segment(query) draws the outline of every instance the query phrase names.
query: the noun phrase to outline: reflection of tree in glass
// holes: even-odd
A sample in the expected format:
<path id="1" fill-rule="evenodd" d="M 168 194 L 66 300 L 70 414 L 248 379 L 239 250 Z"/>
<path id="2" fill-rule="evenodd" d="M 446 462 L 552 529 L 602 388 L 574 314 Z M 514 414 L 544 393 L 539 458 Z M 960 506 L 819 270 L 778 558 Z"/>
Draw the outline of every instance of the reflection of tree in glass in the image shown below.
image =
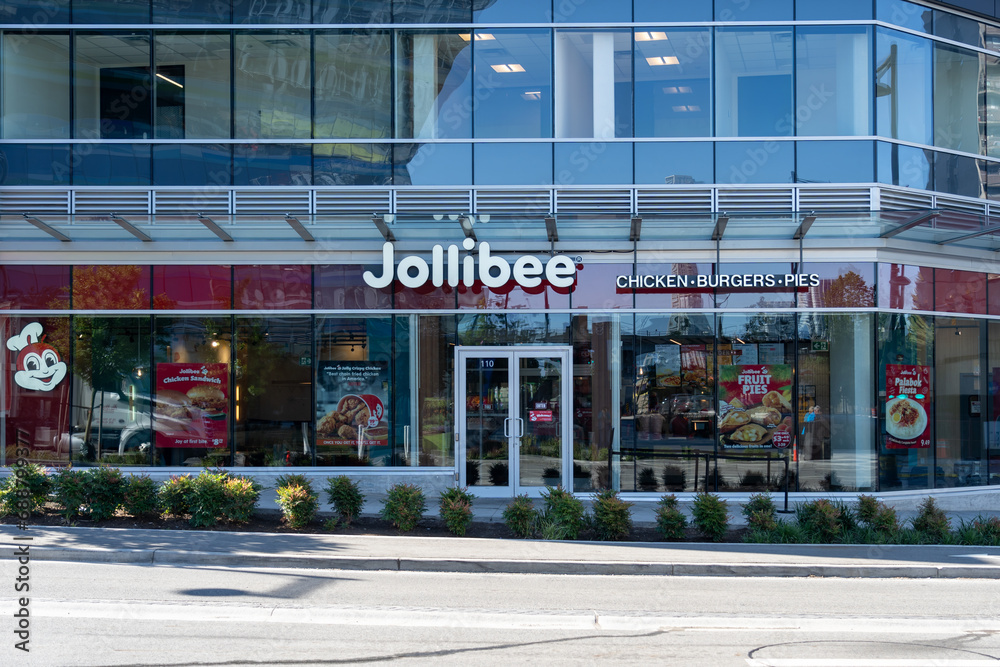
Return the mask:
<path id="1" fill-rule="evenodd" d="M 825 291 L 822 304 L 817 304 L 826 307 L 870 307 L 874 305 L 874 286 L 868 284 L 863 277 L 852 270 L 833 280 Z"/>

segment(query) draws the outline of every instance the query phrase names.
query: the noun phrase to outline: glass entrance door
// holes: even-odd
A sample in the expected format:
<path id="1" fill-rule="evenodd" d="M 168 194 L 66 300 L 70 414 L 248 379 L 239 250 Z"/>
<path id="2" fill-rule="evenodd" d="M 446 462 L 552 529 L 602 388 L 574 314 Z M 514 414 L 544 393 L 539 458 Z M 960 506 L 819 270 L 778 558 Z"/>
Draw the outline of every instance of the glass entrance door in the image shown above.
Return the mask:
<path id="1" fill-rule="evenodd" d="M 456 368 L 462 369 L 456 399 L 459 475 L 461 484 L 484 496 L 506 496 L 524 493 L 537 494 L 546 486 L 565 485 L 568 476 L 570 432 L 570 350 L 566 348 L 494 348 L 458 347 Z"/>

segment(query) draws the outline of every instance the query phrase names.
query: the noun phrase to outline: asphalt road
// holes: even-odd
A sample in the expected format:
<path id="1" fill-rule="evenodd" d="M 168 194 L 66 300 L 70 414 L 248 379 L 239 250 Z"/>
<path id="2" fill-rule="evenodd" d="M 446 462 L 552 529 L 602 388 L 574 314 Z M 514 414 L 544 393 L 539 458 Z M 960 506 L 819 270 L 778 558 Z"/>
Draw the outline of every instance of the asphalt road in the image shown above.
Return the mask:
<path id="1" fill-rule="evenodd" d="M 467 665 L 521 664 L 764 665 L 911 667 L 917 665 L 1000 665 L 1000 580 L 754 578 L 479 574 L 385 572 L 93 564 L 35 561 L 31 567 L 30 654 L 14 650 L 12 588 L 1 583 L 0 665 L 329 665 L 377 663 Z M 0 575 L 13 581 L 9 560 Z"/>

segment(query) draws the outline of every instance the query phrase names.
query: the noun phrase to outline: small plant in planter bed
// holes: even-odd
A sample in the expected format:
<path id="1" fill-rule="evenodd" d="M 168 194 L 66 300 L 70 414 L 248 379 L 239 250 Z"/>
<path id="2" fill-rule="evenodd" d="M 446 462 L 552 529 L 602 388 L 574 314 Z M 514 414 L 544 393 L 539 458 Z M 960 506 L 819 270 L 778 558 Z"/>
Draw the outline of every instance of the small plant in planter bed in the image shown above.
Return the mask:
<path id="1" fill-rule="evenodd" d="M 797 519 L 804 532 L 811 538 L 822 543 L 832 543 L 838 541 L 844 532 L 841 518 L 842 510 L 826 499 L 822 499 L 811 502 L 803 503 L 796 508 Z"/>
<path id="2" fill-rule="evenodd" d="M 289 473 L 277 477 L 275 488 L 278 489 L 284 488 L 290 486 L 299 486 L 305 488 L 311 493 L 313 492 L 312 484 L 309 478 L 302 474 L 295 474 Z"/>
<path id="3" fill-rule="evenodd" d="M 575 540 L 584 526 L 585 509 L 582 502 L 563 488 L 549 488 L 542 492 L 545 507 L 541 517 L 540 526 L 542 538 L 552 540 Z"/>
<path id="4" fill-rule="evenodd" d="M 278 488 L 277 493 L 277 503 L 282 510 L 284 520 L 290 528 L 297 529 L 304 528 L 313 520 L 318 509 L 318 498 L 310 489 L 304 486 L 294 484 Z"/>
<path id="5" fill-rule="evenodd" d="M 96 521 L 110 519 L 123 504 L 125 500 L 127 481 L 120 469 L 102 466 L 88 469 L 86 476 L 86 496 L 85 501 L 90 518 Z"/>
<path id="6" fill-rule="evenodd" d="M 426 502 L 425 497 L 421 489 L 414 484 L 399 483 L 389 489 L 383 503 L 381 517 L 402 532 L 407 532 L 414 529 L 426 510 Z"/>
<path id="7" fill-rule="evenodd" d="M 597 493 L 593 505 L 593 525 L 599 540 L 626 540 L 631 533 L 632 527 L 631 509 L 634 504 L 621 499 L 616 490 L 606 489 Z"/>
<path id="8" fill-rule="evenodd" d="M 180 517 L 186 515 L 190 509 L 188 500 L 193 482 L 193 478 L 188 474 L 177 476 L 172 476 L 166 481 L 161 484 L 159 491 L 159 501 L 164 512 L 171 515 Z"/>
<path id="9" fill-rule="evenodd" d="M 685 535 L 685 530 L 688 524 L 687 519 L 678 507 L 678 502 L 674 494 L 662 496 L 655 513 L 657 530 L 664 539 L 673 541 L 682 540 Z"/>
<path id="10" fill-rule="evenodd" d="M 223 471 L 215 471 L 203 470 L 199 475 L 192 479 L 186 494 L 186 499 L 190 516 L 189 523 L 196 527 L 207 527 L 215 525 L 224 517 L 224 513 L 227 502 L 224 483 L 227 478 L 227 473 Z"/>
<path id="11" fill-rule="evenodd" d="M 696 495 L 692 508 L 693 524 L 703 538 L 716 542 L 720 541 L 725 537 L 729 523 L 729 515 L 727 509 L 727 502 L 714 494 L 702 492 Z"/>
<path id="12" fill-rule="evenodd" d="M 248 523 L 253 517 L 259 501 L 260 493 L 263 487 L 252 478 L 238 475 L 230 475 L 223 482 L 225 503 L 223 509 L 222 516 L 225 520 L 236 523 Z"/>
<path id="13" fill-rule="evenodd" d="M 46 473 L 48 469 L 38 464 L 26 464 L 12 470 L 0 488 L 0 516 L 16 514 L 26 511 L 32 513 L 38 511 L 45 503 L 51 488 L 51 482 Z M 27 495 L 21 495 L 27 490 Z"/>
<path id="14" fill-rule="evenodd" d="M 158 484 L 146 474 L 128 476 L 122 505 L 125 512 L 133 517 L 142 518 L 151 518 L 156 516 L 161 512 L 158 500 Z"/>
<path id="15" fill-rule="evenodd" d="M 449 531 L 457 536 L 464 536 L 469 525 L 473 518 L 472 504 L 475 497 L 464 488 L 452 487 L 447 489 L 440 494 L 439 513 Z"/>
<path id="16" fill-rule="evenodd" d="M 359 516 L 363 508 L 365 496 L 361 493 L 358 483 L 343 475 L 328 480 L 327 491 L 328 502 L 332 505 L 339 518 L 340 522 L 348 526 Z"/>
<path id="17" fill-rule="evenodd" d="M 535 509 L 531 500 L 527 495 L 518 495 L 507 505 L 502 514 L 505 525 L 516 536 L 522 538 L 528 538 L 534 535 L 540 519 L 539 514 Z"/>
<path id="18" fill-rule="evenodd" d="M 913 519 L 912 524 L 913 528 L 924 536 L 929 541 L 933 543 L 944 543 L 949 537 L 951 530 L 950 520 L 942 509 L 937 506 L 933 497 L 928 497 L 920 503 L 918 516 Z"/>
<path id="19" fill-rule="evenodd" d="M 755 529 L 763 531 L 772 531 L 777 527 L 776 512 L 776 507 L 769 492 L 751 494 L 748 502 L 742 506 L 742 513 L 746 518 L 751 529 Z"/>
<path id="20" fill-rule="evenodd" d="M 66 522 L 70 522 L 79 514 L 81 507 L 86 503 L 87 481 L 86 471 L 76 470 L 71 467 L 67 467 L 56 472 L 52 477 L 52 487 L 55 502 L 63 507 L 61 514 Z"/>

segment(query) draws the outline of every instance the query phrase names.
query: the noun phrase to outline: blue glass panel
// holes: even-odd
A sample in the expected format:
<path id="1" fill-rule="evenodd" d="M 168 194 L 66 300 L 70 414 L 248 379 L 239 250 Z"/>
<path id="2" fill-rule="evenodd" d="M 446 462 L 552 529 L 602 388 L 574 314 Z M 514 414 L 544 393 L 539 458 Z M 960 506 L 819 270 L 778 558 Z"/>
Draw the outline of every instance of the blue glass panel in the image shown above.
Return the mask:
<path id="1" fill-rule="evenodd" d="M 715 21 L 748 21 L 791 20 L 793 16 L 793 0 L 715 0 Z"/>
<path id="2" fill-rule="evenodd" d="M 796 28 L 796 122 L 798 135 L 825 136 L 867 136 L 872 134 L 873 120 L 873 103 L 871 36 L 869 28 L 861 26 L 809 27 Z"/>
<path id="3" fill-rule="evenodd" d="M 933 152 L 934 166 L 934 191 L 970 197 L 985 198 L 986 194 L 981 172 L 979 168 L 979 161 L 975 158 L 940 152 Z"/>
<path id="4" fill-rule="evenodd" d="M 474 166 L 475 184 L 480 185 L 550 185 L 552 181 L 552 145 L 547 143 L 503 143 L 499 144 L 476 144 L 474 151 Z"/>
<path id="5" fill-rule="evenodd" d="M 70 183 L 71 167 L 71 157 L 68 145 L 48 144 L 0 144 L 0 185 L 66 185 Z"/>
<path id="6" fill-rule="evenodd" d="M 933 151 L 883 142 L 878 142 L 877 147 L 877 168 L 878 182 L 890 185 L 897 185 L 921 189 L 933 189 L 931 162 Z"/>
<path id="7" fill-rule="evenodd" d="M 794 144 L 790 142 L 762 142 L 716 142 L 716 182 L 725 184 L 788 183 L 792 182 L 794 163 Z"/>
<path id="8" fill-rule="evenodd" d="M 391 34 L 387 31 L 346 31 L 318 32 L 314 38 L 315 73 L 313 126 L 314 138 L 362 138 L 377 139 L 391 137 L 392 85 L 391 52 L 392 48 Z"/>
<path id="9" fill-rule="evenodd" d="M 249 145 L 239 144 L 234 147 L 233 185 L 285 186 L 283 185 L 306 186 L 311 185 L 311 147 L 307 145 L 289 144 L 257 144 Z"/>
<path id="10" fill-rule="evenodd" d="M 466 138 L 470 136 L 474 103 L 472 92 L 472 35 L 455 30 L 396 30 L 395 34 L 394 65 L 395 137 L 421 139 Z"/>
<path id="11" fill-rule="evenodd" d="M 394 185 L 472 185 L 472 144 L 395 144 L 394 149 Z"/>
<path id="12" fill-rule="evenodd" d="M 743 28 L 719 29 L 716 33 L 716 85 L 716 136 L 787 136 L 793 133 L 792 46 L 792 33 L 789 29 Z"/>
<path id="13" fill-rule="evenodd" d="M 392 185 L 392 144 L 315 144 L 313 148 L 314 185 Z"/>
<path id="14" fill-rule="evenodd" d="M 659 30 L 652 28 L 648 30 L 639 29 L 635 30 L 635 137 L 711 137 L 711 34 L 709 30 L 687 29 Z"/>
<path id="15" fill-rule="evenodd" d="M 629 143 L 608 143 L 595 141 L 589 142 L 556 143 L 554 154 L 554 166 L 555 184 L 560 185 L 608 185 L 629 184 L 633 183 L 633 145 Z"/>
<path id="16" fill-rule="evenodd" d="M 70 22 L 70 0 L 50 0 L 41 4 L 36 0 L 6 0 L 0 7 L 0 23 L 7 24 L 26 24 L 40 27 L 49 24 L 62 24 Z"/>
<path id="17" fill-rule="evenodd" d="M 153 146 L 153 171 L 154 185 L 193 185 L 198 186 L 227 185 L 231 184 L 231 147 L 226 145 L 170 144 L 162 144 Z"/>
<path id="18" fill-rule="evenodd" d="M 477 3 L 474 7 L 474 21 L 478 23 L 551 23 L 552 9 L 552 0 L 496 0 L 488 3 Z M 487 6 L 481 8 L 482 4 Z"/>
<path id="19" fill-rule="evenodd" d="M 232 0 L 233 22 L 239 24 L 276 24 L 309 23 L 311 19 L 311 0 Z"/>
<path id="20" fill-rule="evenodd" d="M 646 143 L 635 143 L 635 184 L 696 184 L 713 182 L 713 144 L 709 142 L 688 142 Z"/>
<path id="21" fill-rule="evenodd" d="M 469 23 L 472 19 L 472 0 L 450 0 L 446 2 L 429 2 L 425 0 L 393 0 L 393 23 Z"/>
<path id="22" fill-rule="evenodd" d="M 85 23 L 96 24 L 145 24 L 150 22 L 150 0 L 73 0 L 72 14 L 74 23 L 79 24 Z"/>
<path id="23" fill-rule="evenodd" d="M 933 43 L 928 39 L 899 32 L 878 28 L 876 32 L 876 103 L 877 135 L 896 138 L 923 144 L 932 144 L 933 129 L 932 124 L 933 100 L 932 89 L 933 63 Z"/>
<path id="24" fill-rule="evenodd" d="M 533 29 L 522 31 L 496 30 L 476 32 L 489 35 L 494 39 L 477 39 L 474 44 L 475 56 L 475 89 L 468 108 L 474 108 L 474 136 L 493 138 L 546 138 L 552 136 L 551 31 L 546 29 Z M 457 111 L 467 115 L 467 109 L 463 106 Z"/>
<path id="25" fill-rule="evenodd" d="M 380 0 L 313 0 L 313 7 L 314 22 L 320 24 L 374 24 L 391 22 L 391 3 Z"/>
<path id="26" fill-rule="evenodd" d="M 873 0 L 838 0 L 838 2 L 818 2 L 814 0 L 796 0 L 795 20 L 858 20 L 871 19 L 873 15 Z"/>
<path id="27" fill-rule="evenodd" d="M 686 21 L 711 21 L 713 17 L 711 3 L 705 2 L 693 2 L 689 0 L 634 0 L 634 21 L 639 22 L 648 22 L 667 21 L 671 22 Z"/>
<path id="28" fill-rule="evenodd" d="M 936 36 L 982 48 L 986 47 L 983 38 L 987 26 L 975 20 L 948 12 L 934 10 L 933 31 Z M 990 28 L 991 33 L 996 32 Z"/>
<path id="29" fill-rule="evenodd" d="M 619 0 L 553 0 L 553 22 L 557 23 L 608 22 L 627 22 L 632 20 L 632 15 L 630 3 Z"/>
<path id="30" fill-rule="evenodd" d="M 153 0 L 153 23 L 166 24 L 226 24 L 231 22 L 231 6 L 229 2 L 214 0 L 208 0 L 204 2 L 193 2 L 189 0 Z"/>
<path id="31" fill-rule="evenodd" d="M 919 31 L 931 33 L 933 12 L 930 8 L 901 0 L 878 0 L 876 8 L 876 19 L 885 22 Z"/>
<path id="32" fill-rule="evenodd" d="M 73 181 L 75 185 L 150 185 L 151 159 L 150 146 L 145 144 L 81 144 L 73 146 Z"/>
<path id="33" fill-rule="evenodd" d="M 807 183 L 871 183 L 874 179 L 874 164 L 875 156 L 873 143 L 869 141 L 801 141 L 797 143 L 796 182 Z"/>

